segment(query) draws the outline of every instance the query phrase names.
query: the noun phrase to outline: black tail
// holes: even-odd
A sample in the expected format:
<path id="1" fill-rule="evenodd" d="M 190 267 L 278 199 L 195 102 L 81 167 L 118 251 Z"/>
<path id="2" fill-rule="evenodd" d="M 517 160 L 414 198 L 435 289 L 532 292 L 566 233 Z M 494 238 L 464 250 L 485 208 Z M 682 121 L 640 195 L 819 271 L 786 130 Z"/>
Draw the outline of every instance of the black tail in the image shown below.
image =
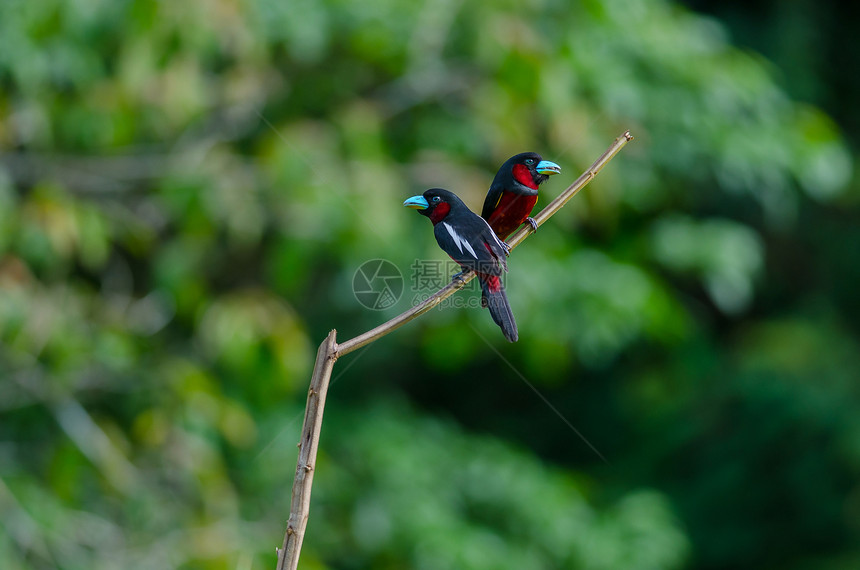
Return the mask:
<path id="1" fill-rule="evenodd" d="M 494 321 L 501 329 L 506 339 L 510 342 L 516 342 L 518 339 L 518 333 L 516 323 L 503 286 L 498 276 L 486 276 L 480 274 L 478 275 L 481 285 L 483 294 L 482 299 L 482 305 L 487 307 Z"/>

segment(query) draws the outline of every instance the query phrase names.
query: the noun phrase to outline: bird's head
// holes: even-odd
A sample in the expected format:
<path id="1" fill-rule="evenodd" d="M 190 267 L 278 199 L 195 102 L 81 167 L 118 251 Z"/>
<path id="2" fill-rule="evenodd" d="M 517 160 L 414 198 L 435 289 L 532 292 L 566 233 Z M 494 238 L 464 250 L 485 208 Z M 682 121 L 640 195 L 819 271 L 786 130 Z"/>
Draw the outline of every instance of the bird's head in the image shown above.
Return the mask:
<path id="1" fill-rule="evenodd" d="M 416 195 L 404 201 L 403 205 L 410 208 L 416 209 L 419 213 L 428 217 L 432 221 L 434 225 L 444 219 L 452 210 L 457 211 L 465 207 L 464 203 L 454 194 L 447 190 L 439 188 L 427 189 L 422 195 Z"/>
<path id="2" fill-rule="evenodd" d="M 561 169 L 557 164 L 543 159 L 538 153 L 533 152 L 519 153 L 507 160 L 499 170 L 493 182 L 494 185 L 498 184 L 509 190 L 518 184 L 530 190 L 529 194 L 536 194 L 539 185 L 548 179 L 550 175 L 561 173 Z"/>

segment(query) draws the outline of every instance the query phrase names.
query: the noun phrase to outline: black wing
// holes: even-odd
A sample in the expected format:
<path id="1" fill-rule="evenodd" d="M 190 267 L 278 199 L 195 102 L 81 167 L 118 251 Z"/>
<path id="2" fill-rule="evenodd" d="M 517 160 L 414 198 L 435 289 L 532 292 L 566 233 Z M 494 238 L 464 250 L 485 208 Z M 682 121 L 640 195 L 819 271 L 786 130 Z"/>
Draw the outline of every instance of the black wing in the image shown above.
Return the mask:
<path id="1" fill-rule="evenodd" d="M 481 213 L 481 217 L 484 219 L 488 219 L 492 213 L 497 207 L 501 200 L 503 192 L 502 186 L 494 183 L 490 187 L 484 202 Z"/>
<path id="2" fill-rule="evenodd" d="M 507 270 L 505 249 L 485 220 L 470 212 L 470 216 L 460 220 L 459 223 L 450 223 L 444 220 L 434 226 L 434 234 L 439 245 L 447 254 L 464 268 L 492 275 L 498 275 Z"/>

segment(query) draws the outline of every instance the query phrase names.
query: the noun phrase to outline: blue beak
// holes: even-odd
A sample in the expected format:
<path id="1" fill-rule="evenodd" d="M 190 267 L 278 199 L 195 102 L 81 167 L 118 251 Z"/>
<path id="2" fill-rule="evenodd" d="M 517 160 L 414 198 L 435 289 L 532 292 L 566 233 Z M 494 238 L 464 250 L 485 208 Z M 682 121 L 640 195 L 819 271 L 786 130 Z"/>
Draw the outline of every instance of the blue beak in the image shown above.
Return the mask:
<path id="1" fill-rule="evenodd" d="M 541 174 L 550 175 L 557 174 L 561 172 L 561 168 L 556 164 L 550 161 L 542 160 L 536 167 L 536 171 Z"/>
<path id="2" fill-rule="evenodd" d="M 429 206 L 429 204 L 425 198 L 421 195 L 416 195 L 404 201 L 403 205 L 407 207 L 419 210 L 427 209 Z"/>

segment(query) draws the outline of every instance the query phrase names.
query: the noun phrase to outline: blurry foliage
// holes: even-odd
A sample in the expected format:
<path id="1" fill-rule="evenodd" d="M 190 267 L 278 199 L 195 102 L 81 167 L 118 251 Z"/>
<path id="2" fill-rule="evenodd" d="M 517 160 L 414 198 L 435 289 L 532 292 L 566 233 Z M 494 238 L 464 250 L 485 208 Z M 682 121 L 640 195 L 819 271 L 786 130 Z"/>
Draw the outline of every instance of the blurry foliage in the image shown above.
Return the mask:
<path id="1" fill-rule="evenodd" d="M 484 310 L 439 309 L 336 365 L 304 558 L 307 568 L 855 568 L 860 561 L 860 389 L 858 385 L 860 230 L 852 154 L 828 114 L 789 98 L 765 58 L 731 47 L 724 26 L 661 0 L 369 3 L 258 0 L 198 2 L 5 0 L 0 9 L 0 568 L 271 568 L 287 515 L 297 436 L 315 345 L 331 327 L 346 339 L 405 309 L 418 292 L 409 289 L 409 269 L 416 259 L 443 259 L 425 222 L 400 206 L 402 199 L 429 186 L 449 186 L 477 210 L 497 165 L 516 151 L 536 150 L 565 169 L 544 187 L 542 203 L 570 181 L 627 127 L 638 137 L 595 182 L 512 257 L 507 284 L 522 338 L 506 345 Z M 363 260 L 388 258 L 404 271 L 408 291 L 387 311 L 367 311 L 351 295 L 352 276 Z M 520 372 L 611 461 L 607 466 L 522 383 Z"/>
<path id="2" fill-rule="evenodd" d="M 577 481 L 570 475 L 546 468 L 531 456 L 489 437 L 466 436 L 447 422 L 415 417 L 404 404 L 388 402 L 340 416 L 332 424 L 335 429 L 343 428 L 351 434 L 323 453 L 318 483 L 320 511 L 329 511 L 330 505 L 344 502 L 353 506 L 344 514 L 335 513 L 320 524 L 324 558 L 350 560 L 352 565 L 373 568 L 401 567 L 437 569 L 678 567 L 690 548 L 663 496 L 651 491 L 637 491 L 598 511 L 588 504 Z M 357 487 L 360 480 L 371 482 Z"/>

